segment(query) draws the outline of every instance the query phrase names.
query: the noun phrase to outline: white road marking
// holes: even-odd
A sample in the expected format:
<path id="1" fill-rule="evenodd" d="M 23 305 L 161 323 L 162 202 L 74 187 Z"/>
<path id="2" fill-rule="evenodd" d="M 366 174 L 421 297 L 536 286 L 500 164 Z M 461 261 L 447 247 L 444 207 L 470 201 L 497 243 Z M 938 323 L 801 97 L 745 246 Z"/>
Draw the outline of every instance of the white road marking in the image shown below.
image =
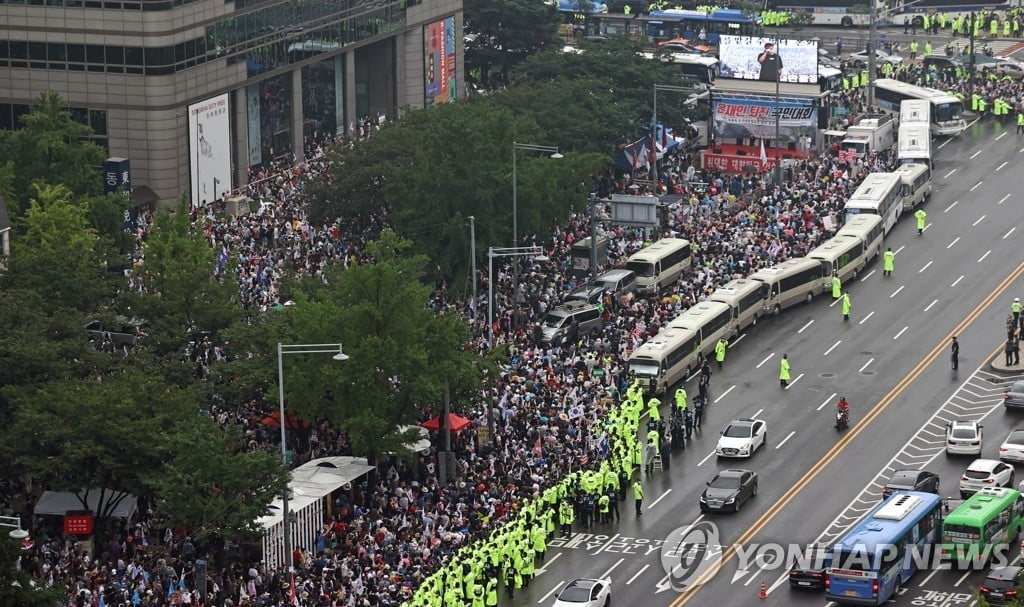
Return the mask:
<path id="1" fill-rule="evenodd" d="M 906 326 L 898 332 L 894 337 L 893 340 L 895 340 L 899 339 L 906 330 L 910 327 Z"/>
<path id="2" fill-rule="evenodd" d="M 750 417 L 757 419 L 760 414 L 763 413 L 764 409 L 762 409 L 764 408 L 760 409 Z"/>
<path id="3" fill-rule="evenodd" d="M 998 171 L 1005 167 L 1008 163 L 1009 162 L 1004 162 L 1000 165 L 994 170 Z"/>
<path id="4" fill-rule="evenodd" d="M 829 349 L 824 352 L 824 356 L 826 356 L 830 354 L 836 347 L 842 343 L 842 340 L 839 340 L 833 344 Z"/>
<path id="5" fill-rule="evenodd" d="M 541 564 L 541 566 L 535 569 L 535 575 L 539 575 L 547 571 L 552 563 L 562 556 L 563 553 L 560 552 L 555 554 L 552 558 Z"/>
<path id="6" fill-rule="evenodd" d="M 897 255 L 904 250 L 906 245 L 904 245 L 900 247 L 894 252 L 894 255 Z"/>
<path id="7" fill-rule="evenodd" d="M 736 385 L 732 385 L 727 389 L 718 397 L 712 402 L 717 403 L 721 400 L 730 392 L 736 387 Z"/>
<path id="8" fill-rule="evenodd" d="M 871 358 L 860 368 L 858 372 L 861 373 L 875 360 Z"/>
<path id="9" fill-rule="evenodd" d="M 905 286 L 901 285 L 897 290 L 890 295 L 890 298 L 894 298 L 897 295 L 903 290 Z"/>
<path id="10" fill-rule="evenodd" d="M 802 373 L 799 375 L 791 381 L 789 382 L 785 389 L 787 390 L 792 387 L 795 383 L 805 375 Z"/>
<path id="11" fill-rule="evenodd" d="M 780 576 L 768 589 L 768 593 L 770 594 L 774 592 L 778 587 L 787 581 L 789 576 L 788 572 Z"/>
<path id="12" fill-rule="evenodd" d="M 624 557 L 622 557 L 605 572 L 599 576 L 599 579 L 607 578 L 615 568 L 619 565 L 624 561 Z"/>
<path id="13" fill-rule="evenodd" d="M 955 587 L 959 587 L 967 577 L 971 575 L 972 571 L 967 571 L 954 585 Z"/>
<path id="14" fill-rule="evenodd" d="M 974 222 L 973 226 L 976 226 L 982 221 L 986 218 L 986 215 L 982 215 L 979 219 Z"/>
<path id="15" fill-rule="evenodd" d="M 923 228 L 922 232 L 927 231 L 932 225 L 933 224 L 929 223 Z"/>
<path id="16" fill-rule="evenodd" d="M 971 193 L 972 192 L 978 188 L 983 182 L 982 180 L 979 180 L 975 185 L 970 188 Z"/>
<path id="17" fill-rule="evenodd" d="M 757 365 L 756 364 L 756 368 L 760 368 L 761 367 L 772 358 L 776 355 L 775 354 L 774 352 L 770 354 L 765 358 Z"/>
<path id="18" fill-rule="evenodd" d="M 958 204 L 959 200 L 955 201 L 944 210 L 944 213 L 947 213 Z"/>
<path id="19" fill-rule="evenodd" d="M 923 311 L 926 312 L 932 308 L 937 302 L 938 301 L 937 299 L 932 301 Z"/>
<path id="20" fill-rule="evenodd" d="M 738 338 L 731 342 L 730 341 L 730 346 L 734 346 L 744 339 L 747 335 L 747 333 L 742 333 Z"/>
<path id="21" fill-rule="evenodd" d="M 841 298 L 835 298 L 829 306 L 830 308 L 833 307 L 841 301 Z"/>
<path id="22" fill-rule="evenodd" d="M 951 288 L 956 286 L 964 277 L 964 275 L 961 275 L 958 279 L 951 284 Z"/>
<path id="23" fill-rule="evenodd" d="M 673 490 L 669 488 L 659 497 L 651 503 L 648 507 L 648 509 L 652 509 L 664 498 Z"/>
<path id="24" fill-rule="evenodd" d="M 1008 133 L 1005 131 L 998 136 L 997 136 L 995 140 L 997 140 L 997 141 L 1006 135 Z"/>
<path id="25" fill-rule="evenodd" d="M 832 399 L 838 394 L 834 392 L 820 405 L 818 406 L 816 410 L 819 411 L 832 401 Z"/>
<path id="26" fill-rule="evenodd" d="M 974 159 L 983 152 L 981 151 L 983 150 L 979 150 L 972 154 L 969 159 L 973 160 Z"/>
<path id="27" fill-rule="evenodd" d="M 927 264 L 926 264 L 919 270 L 919 274 L 924 272 L 931 264 L 932 266 L 933 261 L 930 260 Z"/>
<path id="28" fill-rule="evenodd" d="M 862 278 L 861 277 L 861 282 L 862 282 L 866 281 L 869 277 L 875 273 L 875 270 L 871 270 L 869 273 Z"/>
<path id="29" fill-rule="evenodd" d="M 1004 202 L 1012 195 L 1008 193 L 1008 194 L 1005 195 L 997 204 L 1001 205 Z"/>
<path id="30" fill-rule="evenodd" d="M 630 585 L 638 577 L 648 568 L 651 567 L 649 563 L 643 566 L 639 571 L 626 582 L 626 585 Z"/>
<path id="31" fill-rule="evenodd" d="M 981 263 L 991 252 L 991 250 L 989 250 L 978 259 L 978 263 Z"/>
<path id="32" fill-rule="evenodd" d="M 871 311 L 861 320 L 857 323 L 860 325 L 864 324 L 874 313 L 874 311 Z"/>
<path id="33" fill-rule="evenodd" d="M 947 249 L 949 249 L 953 247 L 960 239 L 960 237 L 956 237 L 952 242 L 947 245 Z"/>
<path id="34" fill-rule="evenodd" d="M 1007 238 L 1015 231 L 1016 227 L 1012 227 L 1002 238 L 1002 239 L 1006 239 Z"/>
<path id="35" fill-rule="evenodd" d="M 954 174 L 957 170 L 958 169 L 954 168 L 946 174 L 946 175 L 942 178 L 947 179 Z M 945 145 L 945 143 L 944 144 L 941 145 Z"/>
<path id="36" fill-rule="evenodd" d="M 750 576 L 750 577 L 744 584 L 744 586 L 747 586 L 754 581 L 754 580 L 758 578 L 757 574 L 761 572 L 761 570 L 758 570 L 754 575 Z"/>
<path id="37" fill-rule="evenodd" d="M 548 598 L 554 594 L 564 586 L 564 582 L 559 582 L 554 588 L 538 600 L 536 604 L 541 604 L 545 602 Z"/>
<path id="38" fill-rule="evenodd" d="M 775 449 L 779 449 L 795 434 L 795 430 L 789 433 L 775 448 Z"/>
<path id="39" fill-rule="evenodd" d="M 798 333 L 802 333 L 803 331 L 814 323 L 814 319 L 810 319 L 800 330 L 799 328 Z"/>
<path id="40" fill-rule="evenodd" d="M 919 587 L 921 587 L 925 586 L 928 581 L 941 570 L 940 569 L 936 568 L 927 576 L 920 582 Z"/>
<path id="41" fill-rule="evenodd" d="M 703 459 L 698 463 L 698 466 L 700 466 L 707 462 L 708 459 L 715 455 L 715 451 L 713 451 L 710 453 Z"/>

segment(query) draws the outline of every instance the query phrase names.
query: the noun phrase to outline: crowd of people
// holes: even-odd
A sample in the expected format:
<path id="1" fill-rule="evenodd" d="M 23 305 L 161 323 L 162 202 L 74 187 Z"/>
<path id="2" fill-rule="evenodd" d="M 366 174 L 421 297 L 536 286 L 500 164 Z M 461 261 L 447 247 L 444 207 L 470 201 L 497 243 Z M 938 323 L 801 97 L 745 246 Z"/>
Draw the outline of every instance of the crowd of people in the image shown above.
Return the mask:
<path id="1" fill-rule="evenodd" d="M 458 598 L 469 604 L 479 591 L 489 606 L 492 588 L 475 586 L 490 570 L 509 594 L 528 581 L 532 563 L 553 525 L 568 525 L 610 487 L 603 471 L 612 469 L 620 499 L 645 455 L 639 452 L 633 425 L 625 421 L 618 432 L 607 430 L 606 420 L 628 420 L 626 361 L 631 351 L 683 310 L 707 297 L 716 287 L 755 270 L 803 254 L 829 237 L 840 223 L 843 203 L 864 174 L 885 168 L 892 159 L 875 155 L 842 161 L 830 150 L 790 165 L 783 183 L 771 186 L 760 175 L 729 176 L 696 168 L 696 156 L 682 150 L 660 160 L 658 190 L 674 194 L 663 226 L 654 235 L 601 222 L 598 231 L 610 239 L 605 267 L 615 266 L 658 236 L 680 236 L 694 243 L 692 267 L 671 289 L 659 295 L 604 301 L 601 331 L 561 344 L 539 344 L 531 327 L 584 280 L 571 274 L 570 246 L 589 235 L 588 214 L 580 213 L 553 229 L 544 245 L 547 260 L 497 263 L 492 280 L 495 294 L 494 340 L 509 347 L 510 359 L 468 414 L 474 427 L 453 435 L 454 468 L 443 485 L 437 448 L 420 454 L 413 463 L 394 458 L 380 466 L 374 485 L 355 485 L 308 549 L 297 549 L 291 558 L 297 572 L 295 587 L 288 585 L 281 564 L 218 559 L 213 546 L 198 545 L 163 528 L 148 508 L 116 532 L 108 545 L 95 547 L 95 557 L 64 545 L 59 535 L 35 520 L 34 546 L 24 552 L 23 566 L 42 581 L 67 580 L 74 605 L 201 605 L 197 590 L 204 579 L 207 605 L 387 606 L 401 604 L 436 605 L 434 594 L 456 579 L 463 588 Z M 326 225 L 312 225 L 300 203 L 303 186 L 328 168 L 319 153 L 303 164 L 282 163 L 253 173 L 247 192 L 259 207 L 238 217 L 194 211 L 194 220 L 220 254 L 217 273 L 224 280 L 237 280 L 245 306 L 256 311 L 284 303 L 278 285 L 283 274 L 316 275 L 329 263 L 360 264 L 368 235 L 343 218 Z M 207 407 L 222 425 L 241 424 L 251 450 L 276 451 L 278 435 L 260 423 L 267 411 L 257 403 L 228 403 L 218 400 Z M 296 464 L 314 457 L 350 453 L 344 433 L 321 422 L 297 431 Z M 485 297 L 472 304 L 437 291 L 433 307 L 475 317 L 470 348 L 483 353 L 489 349 Z M 226 344 L 196 343 L 191 354 L 206 367 L 235 355 Z M 651 187 L 611 170 L 602 180 L 609 192 L 633 192 Z M 842 94 L 852 110 L 863 103 L 856 90 Z M 492 441 L 479 441 L 476 427 L 494 426 Z M 143 244 L 150 218 L 138 220 L 137 236 Z M 488 568 L 508 555 L 514 570 Z M 460 563 L 471 556 L 474 567 L 462 572 Z M 196 571 L 197 558 L 206 559 L 209 569 Z M 229 277 L 227 260 L 233 257 L 239 262 Z M 582 498 L 566 513 L 561 503 Z"/>

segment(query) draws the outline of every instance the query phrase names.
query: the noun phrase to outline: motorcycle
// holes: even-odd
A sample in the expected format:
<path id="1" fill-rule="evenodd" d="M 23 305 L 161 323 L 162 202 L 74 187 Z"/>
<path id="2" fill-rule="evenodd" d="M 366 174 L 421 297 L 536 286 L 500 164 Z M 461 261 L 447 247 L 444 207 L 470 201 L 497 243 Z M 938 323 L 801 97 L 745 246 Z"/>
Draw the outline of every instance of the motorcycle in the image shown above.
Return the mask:
<path id="1" fill-rule="evenodd" d="M 849 413 L 845 411 L 840 410 L 836 409 L 836 416 L 835 427 L 837 431 L 841 431 L 847 429 L 849 426 Z"/>

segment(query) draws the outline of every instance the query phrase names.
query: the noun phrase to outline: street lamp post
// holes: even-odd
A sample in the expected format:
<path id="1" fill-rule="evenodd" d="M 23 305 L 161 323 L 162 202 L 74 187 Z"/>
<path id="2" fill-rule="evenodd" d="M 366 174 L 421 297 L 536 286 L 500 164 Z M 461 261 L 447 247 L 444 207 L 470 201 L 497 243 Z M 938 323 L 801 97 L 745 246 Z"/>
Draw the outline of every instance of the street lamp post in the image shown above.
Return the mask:
<path id="1" fill-rule="evenodd" d="M 281 453 L 283 465 L 288 468 L 287 443 L 287 419 L 286 415 L 283 366 L 284 355 L 304 354 L 333 354 L 332 358 L 337 361 L 345 361 L 350 358 L 343 351 L 342 344 L 338 343 L 330 344 L 303 344 L 289 345 L 278 343 L 277 348 L 279 395 L 279 420 L 281 432 Z M 285 487 L 282 499 L 282 505 L 284 544 L 285 556 L 287 560 L 288 582 L 290 588 L 293 582 L 294 566 L 292 554 L 292 534 L 289 505 L 289 495 L 290 487 Z"/>
<path id="2" fill-rule="evenodd" d="M 672 85 L 653 84 L 653 113 L 651 133 L 651 145 L 656 147 L 658 116 L 657 95 L 658 91 L 671 91 L 689 93 L 694 93 L 696 89 L 692 87 L 688 87 Z M 650 178 L 654 187 L 656 188 L 658 180 L 656 152 L 650 166 Z"/>
<path id="3" fill-rule="evenodd" d="M 512 201 L 513 247 L 518 246 L 518 228 L 517 205 L 517 151 L 521 150 L 548 153 L 552 159 L 560 159 L 563 157 L 558 147 L 552 146 L 529 144 L 523 144 L 512 141 Z"/>
<path id="4" fill-rule="evenodd" d="M 12 529 L 8 534 L 9 537 L 16 540 L 23 540 L 29 536 L 29 532 L 21 528 L 21 518 L 16 516 L 0 516 L 0 527 L 8 527 Z"/>

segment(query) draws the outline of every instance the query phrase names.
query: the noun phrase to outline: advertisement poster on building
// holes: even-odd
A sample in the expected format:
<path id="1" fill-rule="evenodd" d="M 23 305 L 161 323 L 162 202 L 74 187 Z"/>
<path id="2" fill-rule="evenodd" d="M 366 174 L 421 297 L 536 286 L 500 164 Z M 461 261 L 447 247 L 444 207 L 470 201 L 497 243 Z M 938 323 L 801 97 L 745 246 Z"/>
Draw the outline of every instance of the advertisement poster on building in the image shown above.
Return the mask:
<path id="1" fill-rule="evenodd" d="M 812 98 L 782 97 L 777 100 L 772 96 L 750 94 L 724 93 L 715 97 L 713 112 L 713 130 L 717 140 L 734 140 L 752 138 L 774 140 L 776 131 L 776 116 L 779 115 L 779 136 L 782 143 L 796 143 L 804 136 L 814 136 L 817 125 L 817 107 Z"/>
<path id="2" fill-rule="evenodd" d="M 815 84 L 818 79 L 818 43 L 814 40 L 794 40 L 774 38 L 722 35 L 719 50 L 719 55 L 721 66 L 721 77 L 747 80 Z"/>
<path id="3" fill-rule="evenodd" d="M 424 54 L 425 106 L 429 107 L 434 104 L 454 102 L 458 97 L 455 22 L 454 17 L 449 17 L 424 26 Z"/>
<path id="4" fill-rule="evenodd" d="M 258 85 L 250 85 L 246 87 L 247 107 L 248 154 L 248 163 L 249 167 L 258 165 L 262 163 L 261 113 L 260 104 L 260 93 Z"/>
<path id="5" fill-rule="evenodd" d="M 193 207 L 204 206 L 220 198 L 231 186 L 231 152 L 229 94 L 223 94 L 199 103 L 188 105 L 188 116 L 191 187 L 191 203 Z"/>

